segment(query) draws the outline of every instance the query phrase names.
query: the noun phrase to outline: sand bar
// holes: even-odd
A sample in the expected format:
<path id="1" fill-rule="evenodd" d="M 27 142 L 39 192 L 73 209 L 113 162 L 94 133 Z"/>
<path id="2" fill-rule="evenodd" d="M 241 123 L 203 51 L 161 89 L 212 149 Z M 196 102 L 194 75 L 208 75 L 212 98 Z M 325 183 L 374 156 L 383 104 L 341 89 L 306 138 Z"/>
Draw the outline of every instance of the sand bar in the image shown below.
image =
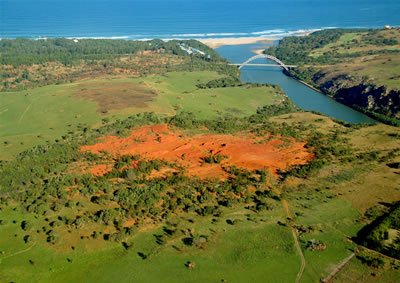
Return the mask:
<path id="1" fill-rule="evenodd" d="M 258 55 L 263 54 L 263 53 L 265 49 L 254 49 L 250 51 L 252 51 L 252 52 Z"/>
<path id="2" fill-rule="evenodd" d="M 212 48 L 215 48 L 226 45 L 231 45 L 252 44 L 260 43 L 263 44 L 270 44 L 277 40 L 279 40 L 283 38 L 281 37 L 263 37 L 257 36 L 259 37 L 248 37 L 226 38 L 205 38 L 201 39 L 197 38 L 195 39 L 207 45 Z M 303 31 L 297 33 L 291 36 L 304 36 L 308 35 L 312 33 L 311 31 Z M 259 52 L 258 49 L 257 52 Z"/>
<path id="3" fill-rule="evenodd" d="M 241 37 L 237 38 L 212 38 L 196 39 L 199 41 L 207 45 L 212 48 L 216 48 L 225 45 L 234 45 L 249 44 L 262 43 L 267 44 L 271 44 L 275 39 L 271 38 L 257 37 Z"/>

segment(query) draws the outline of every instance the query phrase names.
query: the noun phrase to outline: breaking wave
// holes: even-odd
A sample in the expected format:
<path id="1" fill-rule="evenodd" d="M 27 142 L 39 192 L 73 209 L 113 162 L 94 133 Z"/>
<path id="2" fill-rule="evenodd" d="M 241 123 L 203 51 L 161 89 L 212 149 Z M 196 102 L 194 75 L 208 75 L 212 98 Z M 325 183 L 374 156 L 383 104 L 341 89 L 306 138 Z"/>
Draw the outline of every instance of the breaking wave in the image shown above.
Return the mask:
<path id="1" fill-rule="evenodd" d="M 256 37 L 274 39 L 280 39 L 289 36 L 300 36 L 317 31 L 325 29 L 331 29 L 336 27 L 320 27 L 322 28 L 304 29 L 290 30 L 280 29 L 276 29 L 264 30 L 253 32 L 232 32 L 210 33 L 189 33 L 159 34 L 136 34 L 130 35 L 100 36 L 98 35 L 94 36 L 88 35 L 66 36 L 61 35 L 59 36 L 46 36 L 32 37 L 35 39 L 42 39 L 60 37 L 65 37 L 71 39 L 103 39 L 126 40 L 148 40 L 156 38 L 157 39 L 171 40 L 172 39 L 194 39 L 217 38 L 226 38 L 249 37 Z"/>

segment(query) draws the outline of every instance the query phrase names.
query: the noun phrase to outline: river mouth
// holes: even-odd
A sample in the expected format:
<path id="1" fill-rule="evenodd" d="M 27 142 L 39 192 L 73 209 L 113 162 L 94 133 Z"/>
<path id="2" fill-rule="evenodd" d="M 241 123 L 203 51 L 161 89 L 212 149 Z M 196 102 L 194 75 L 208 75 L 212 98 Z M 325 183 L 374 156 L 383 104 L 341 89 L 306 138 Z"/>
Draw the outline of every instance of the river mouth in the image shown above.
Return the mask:
<path id="1" fill-rule="evenodd" d="M 306 111 L 313 111 L 318 112 L 330 117 L 354 124 L 374 124 L 376 121 L 365 115 L 349 107 L 338 102 L 331 98 L 308 87 L 296 80 L 285 75 L 280 68 L 272 67 L 256 67 L 246 66 L 241 69 L 240 79 L 244 82 L 255 83 L 265 83 L 279 85 L 286 94 L 292 101 L 296 105 L 300 108 Z M 241 63 L 245 61 L 249 58 L 255 55 L 254 50 L 259 50 L 264 49 L 269 46 L 265 44 L 246 44 L 244 45 L 236 45 L 222 46 L 215 49 L 220 55 L 232 63 Z M 257 59 L 251 63 L 266 63 L 266 59 Z M 274 64 L 273 61 L 268 60 L 267 64 Z"/>

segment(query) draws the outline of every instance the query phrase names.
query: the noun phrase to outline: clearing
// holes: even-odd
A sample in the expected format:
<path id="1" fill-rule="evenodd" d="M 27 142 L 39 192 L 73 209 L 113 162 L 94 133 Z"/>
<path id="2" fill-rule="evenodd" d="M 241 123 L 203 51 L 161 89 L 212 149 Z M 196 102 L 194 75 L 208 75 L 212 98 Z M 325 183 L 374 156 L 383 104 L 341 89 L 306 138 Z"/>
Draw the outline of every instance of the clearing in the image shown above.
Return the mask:
<path id="1" fill-rule="evenodd" d="M 75 131 L 77 127 L 98 127 L 104 119 L 113 120 L 126 117 L 141 112 L 153 112 L 165 115 L 172 115 L 179 111 L 189 111 L 202 118 L 211 118 L 221 115 L 231 114 L 238 116 L 251 115 L 258 107 L 279 103 L 284 97 L 280 89 L 272 87 L 236 87 L 209 89 L 200 89 L 195 85 L 222 77 L 218 73 L 209 71 L 199 72 L 175 72 L 160 76 L 150 76 L 142 78 L 107 78 L 84 80 L 68 84 L 44 86 L 24 91 L 0 93 L 0 160 L 10 160 L 22 151 L 32 147 L 58 138 L 70 131 Z"/>
<path id="2" fill-rule="evenodd" d="M 293 139 L 278 137 L 257 137 L 253 135 L 245 134 L 228 135 L 206 134 L 187 136 L 176 130 L 172 130 L 166 124 L 141 127 L 134 131 L 126 138 L 120 138 L 112 136 L 104 137 L 99 144 L 84 146 L 80 149 L 94 153 L 107 152 L 114 156 L 137 155 L 149 160 L 159 159 L 178 164 L 186 169 L 189 176 L 195 176 L 203 178 L 223 178 L 227 176 L 226 168 L 233 166 L 249 170 L 266 169 L 275 175 L 278 170 L 285 170 L 291 166 L 307 164 L 314 156 L 305 148 L 305 142 L 298 142 Z M 91 170 L 96 175 L 107 173 L 107 169 L 96 167 Z"/>

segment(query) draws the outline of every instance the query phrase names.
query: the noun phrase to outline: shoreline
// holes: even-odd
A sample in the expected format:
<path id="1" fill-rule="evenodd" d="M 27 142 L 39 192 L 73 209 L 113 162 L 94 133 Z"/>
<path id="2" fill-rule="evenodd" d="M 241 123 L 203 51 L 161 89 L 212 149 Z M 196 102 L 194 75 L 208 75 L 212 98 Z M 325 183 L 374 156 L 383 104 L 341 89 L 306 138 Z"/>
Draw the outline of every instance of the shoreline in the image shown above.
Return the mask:
<path id="1" fill-rule="evenodd" d="M 233 45 L 252 44 L 260 43 L 263 44 L 270 44 L 277 40 L 279 40 L 279 38 L 254 37 L 238 37 L 234 38 L 207 38 L 195 39 L 210 47 L 214 49 L 222 46 L 229 45 Z"/>
<path id="2" fill-rule="evenodd" d="M 59 37 L 76 41 L 87 39 L 107 39 L 116 40 L 139 41 L 149 41 L 155 39 L 159 39 L 167 42 L 173 40 L 195 40 L 200 42 L 204 44 L 213 49 L 223 46 L 237 45 L 256 44 L 271 44 L 275 41 L 280 40 L 288 36 L 306 36 L 317 30 L 303 30 L 293 34 L 283 35 L 256 36 L 222 37 L 187 37 L 155 38 L 151 37 L 145 38 L 130 38 L 127 36 L 122 36 L 108 37 L 104 36 L 94 37 L 85 37 L 79 36 L 73 37 L 69 36 Z M 26 37 L 27 39 L 36 40 L 44 40 L 51 39 L 54 37 L 40 37 L 32 38 Z M 7 37 L 1 38 L 0 36 L 0 41 L 4 39 L 15 39 L 17 38 Z M 255 49 L 253 53 L 260 54 L 259 49 Z"/>
<path id="3" fill-rule="evenodd" d="M 271 44 L 275 41 L 280 40 L 284 38 L 284 36 L 279 37 L 275 36 L 267 37 L 263 37 L 257 36 L 259 37 L 237 37 L 215 38 L 192 38 L 192 39 L 199 41 L 213 49 L 223 46 L 228 45 L 256 44 L 258 43 L 263 44 Z M 303 31 L 305 32 L 298 33 L 294 36 L 306 36 L 312 33 L 314 31 Z M 259 50 L 255 50 L 255 52 L 259 52 Z"/>
<path id="4" fill-rule="evenodd" d="M 263 54 L 263 53 L 265 49 L 254 49 L 252 50 L 251 50 L 254 54 L 259 55 Z"/>
<path id="5" fill-rule="evenodd" d="M 217 38 L 195 39 L 199 41 L 213 49 L 217 48 L 221 46 L 230 45 L 253 44 L 270 44 L 274 41 L 282 39 L 280 38 L 273 38 L 255 37 L 245 38 L 241 38 Z M 312 90 L 342 105 L 344 105 L 370 118 L 374 122 L 363 122 L 366 123 L 374 123 L 379 121 L 382 122 L 373 115 L 351 106 L 339 101 L 328 95 L 321 90 L 298 78 L 290 74 L 289 72 L 283 71 L 283 74 L 293 79 L 299 83 Z M 254 46 L 251 52 L 258 55 L 263 53 L 264 49 L 260 46 Z M 300 36 L 306 36 L 311 33 L 305 33 Z M 354 122 L 348 122 L 353 123 Z"/>

